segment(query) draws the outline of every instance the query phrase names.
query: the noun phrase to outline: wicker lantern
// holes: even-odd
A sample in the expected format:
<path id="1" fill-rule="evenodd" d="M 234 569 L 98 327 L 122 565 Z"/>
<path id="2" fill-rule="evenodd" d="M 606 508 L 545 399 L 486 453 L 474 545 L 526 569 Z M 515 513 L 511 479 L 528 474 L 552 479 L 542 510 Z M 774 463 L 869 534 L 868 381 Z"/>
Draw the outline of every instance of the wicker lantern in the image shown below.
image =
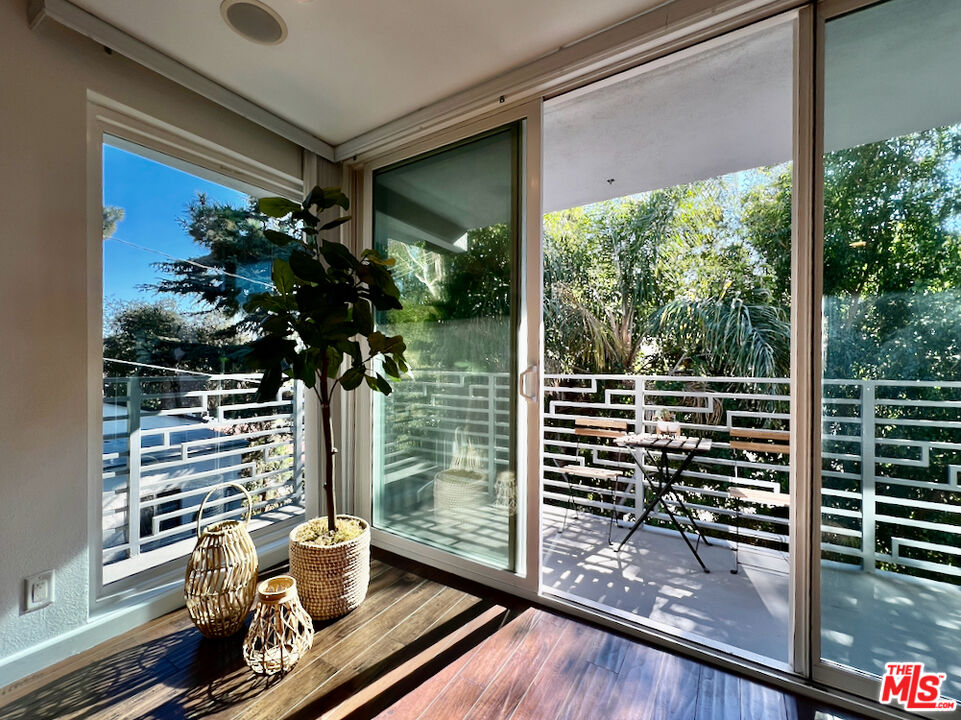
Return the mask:
<path id="1" fill-rule="evenodd" d="M 271 675 L 288 671 L 312 646 L 314 632 L 311 618 L 299 601 L 295 579 L 289 575 L 282 575 L 262 582 L 257 589 L 258 605 L 243 645 L 244 660 L 254 673 L 261 675 Z"/>
<path id="2" fill-rule="evenodd" d="M 246 489 L 237 483 L 227 483 L 214 489 L 206 495 L 198 513 L 197 527 L 198 541 L 188 561 L 184 590 L 187 610 L 194 623 L 206 637 L 227 637 L 237 632 L 244 624 L 255 595 L 258 567 L 258 557 L 247 528 L 252 512 L 252 500 Z M 244 493 L 248 511 L 244 520 L 226 520 L 214 523 L 201 531 L 203 511 L 212 494 L 228 484 Z"/>

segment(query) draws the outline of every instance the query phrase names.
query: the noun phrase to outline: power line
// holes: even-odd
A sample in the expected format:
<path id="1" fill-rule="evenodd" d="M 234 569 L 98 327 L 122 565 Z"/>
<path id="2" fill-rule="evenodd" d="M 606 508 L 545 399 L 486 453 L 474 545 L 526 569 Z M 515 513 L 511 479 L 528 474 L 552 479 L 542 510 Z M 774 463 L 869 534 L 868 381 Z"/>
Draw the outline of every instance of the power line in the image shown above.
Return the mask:
<path id="1" fill-rule="evenodd" d="M 252 283 L 261 285 L 267 288 L 276 289 L 273 284 L 229 272 L 221 268 L 211 267 L 189 259 L 180 258 L 158 250 L 139 245 L 135 243 L 118 238 L 114 236 L 110 236 L 103 239 L 114 241 L 142 251 L 151 253 L 179 262 L 183 262 L 206 270 Z"/>

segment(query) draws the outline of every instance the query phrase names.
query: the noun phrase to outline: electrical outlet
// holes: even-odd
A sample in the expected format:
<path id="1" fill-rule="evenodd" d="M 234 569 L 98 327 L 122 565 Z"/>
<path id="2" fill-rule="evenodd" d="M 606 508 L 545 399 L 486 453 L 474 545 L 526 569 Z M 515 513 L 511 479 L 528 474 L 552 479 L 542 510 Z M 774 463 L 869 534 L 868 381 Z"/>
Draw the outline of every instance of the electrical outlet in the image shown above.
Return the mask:
<path id="1" fill-rule="evenodd" d="M 54 572 L 49 570 L 24 579 L 24 597 L 23 612 L 28 613 L 45 607 L 54 601 Z"/>

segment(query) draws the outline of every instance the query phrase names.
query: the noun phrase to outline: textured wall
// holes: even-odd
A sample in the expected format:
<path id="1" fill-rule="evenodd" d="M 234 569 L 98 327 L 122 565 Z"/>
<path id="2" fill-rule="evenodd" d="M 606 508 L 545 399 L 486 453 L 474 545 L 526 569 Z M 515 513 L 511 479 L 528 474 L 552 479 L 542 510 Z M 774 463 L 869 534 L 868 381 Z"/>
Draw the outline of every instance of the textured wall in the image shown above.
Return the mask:
<path id="1" fill-rule="evenodd" d="M 25 0 L 0 0 L 0 191 L 0 660 L 88 623 L 87 478 L 87 273 L 86 248 L 86 108 L 89 89 L 297 177 L 302 171 L 301 149 L 209 102 L 74 33 L 46 20 L 37 31 L 28 30 Z M 47 569 L 56 570 L 56 603 L 29 615 L 20 615 L 20 597 L 23 577 Z M 0 667 L 0 687 L 6 682 Z"/>

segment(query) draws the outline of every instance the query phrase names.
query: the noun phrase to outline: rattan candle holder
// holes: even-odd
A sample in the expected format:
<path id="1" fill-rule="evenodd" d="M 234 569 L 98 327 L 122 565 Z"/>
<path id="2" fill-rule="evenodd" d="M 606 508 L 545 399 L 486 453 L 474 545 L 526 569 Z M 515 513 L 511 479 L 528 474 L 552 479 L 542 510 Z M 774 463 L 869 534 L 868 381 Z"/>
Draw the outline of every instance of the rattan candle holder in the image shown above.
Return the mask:
<path id="1" fill-rule="evenodd" d="M 227 483 L 210 491 L 205 497 L 198 512 L 197 525 L 198 541 L 188 561 L 184 592 L 188 614 L 201 633 L 208 637 L 227 637 L 240 630 L 248 614 L 255 595 L 258 569 L 258 556 L 247 528 L 252 512 L 252 500 L 246 489 L 237 483 Z M 201 532 L 203 510 L 212 494 L 226 486 L 237 488 L 244 494 L 248 512 L 244 520 L 225 520 L 212 524 Z"/>
<path id="2" fill-rule="evenodd" d="M 258 605 L 243 645 L 244 660 L 254 673 L 261 675 L 271 675 L 287 672 L 312 646 L 314 632 L 311 618 L 300 602 L 297 594 L 296 581 L 289 575 L 283 575 L 261 582 L 257 589 Z"/>

